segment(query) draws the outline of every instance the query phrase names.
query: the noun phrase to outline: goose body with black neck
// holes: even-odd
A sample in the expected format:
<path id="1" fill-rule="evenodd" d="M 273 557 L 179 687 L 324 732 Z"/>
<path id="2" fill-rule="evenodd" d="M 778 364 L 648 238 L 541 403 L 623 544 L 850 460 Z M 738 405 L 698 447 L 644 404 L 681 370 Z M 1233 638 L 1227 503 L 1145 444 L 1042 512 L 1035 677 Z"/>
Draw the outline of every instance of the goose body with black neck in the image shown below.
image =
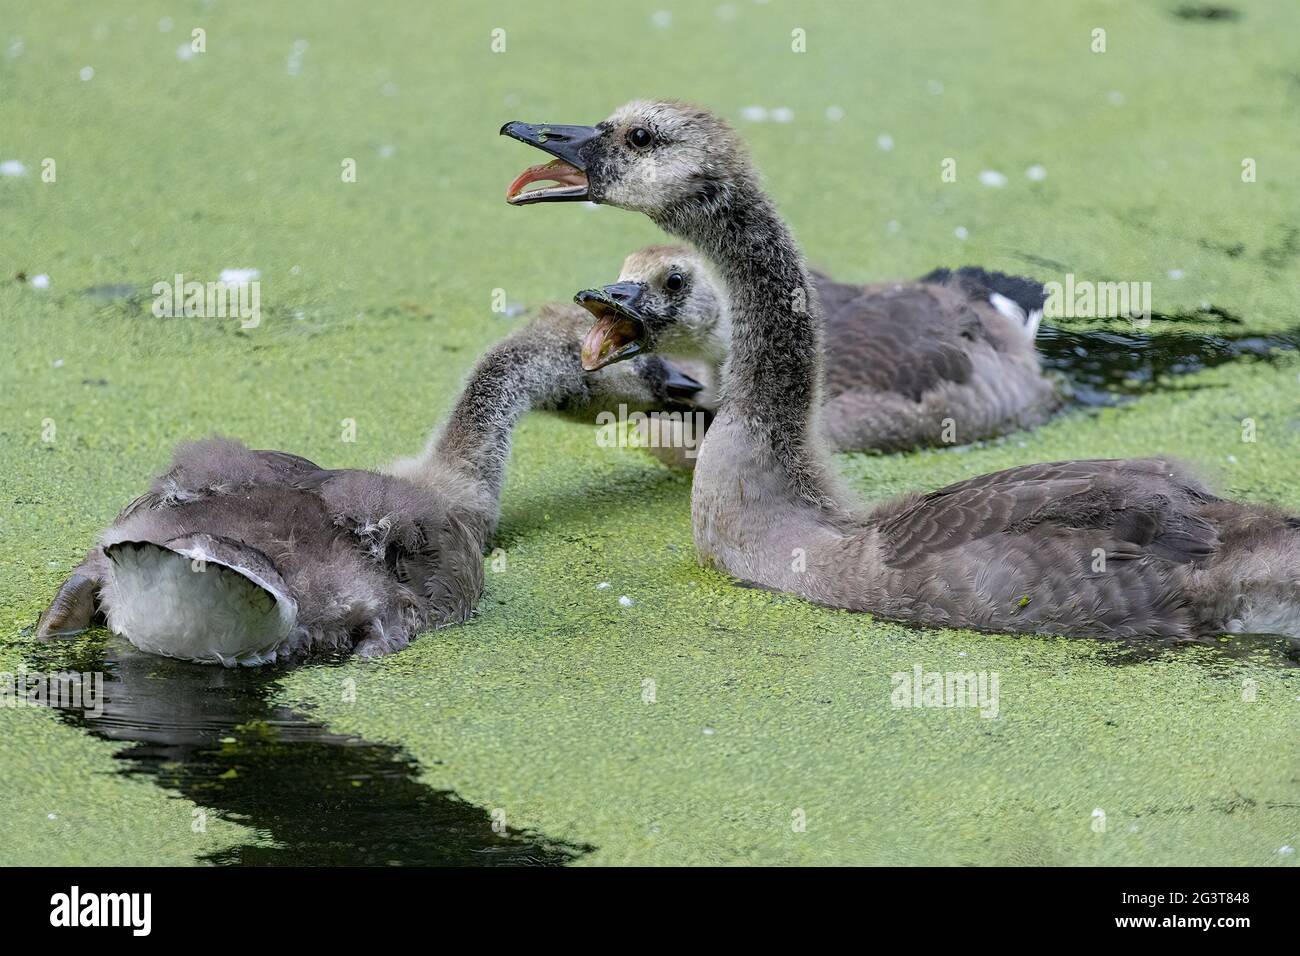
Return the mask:
<path id="1" fill-rule="evenodd" d="M 815 424 L 820 404 L 821 309 L 799 247 L 760 184 L 743 145 L 728 125 L 707 110 L 672 102 L 633 102 L 593 127 L 507 124 L 501 132 L 552 154 L 556 161 L 524 172 L 509 188 L 511 204 L 585 199 L 643 213 L 666 231 L 698 247 L 727 286 L 732 336 L 716 417 L 700 450 L 692 493 L 693 537 L 701 560 L 746 581 L 830 605 L 923 624 L 999 631 L 1188 640 L 1228 631 L 1300 634 L 1300 519 L 1274 508 L 1222 499 L 1169 459 L 1083 460 L 1024 465 L 860 510 L 840 484 Z M 553 179 L 560 185 L 525 192 L 527 184 Z"/>

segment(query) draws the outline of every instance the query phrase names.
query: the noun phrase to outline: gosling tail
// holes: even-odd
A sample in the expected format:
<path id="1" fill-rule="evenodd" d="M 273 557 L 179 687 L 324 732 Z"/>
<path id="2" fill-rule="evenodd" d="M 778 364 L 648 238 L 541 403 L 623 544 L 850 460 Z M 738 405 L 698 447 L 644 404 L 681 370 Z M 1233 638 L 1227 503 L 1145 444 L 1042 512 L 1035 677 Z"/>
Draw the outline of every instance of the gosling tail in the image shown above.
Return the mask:
<path id="1" fill-rule="evenodd" d="M 218 663 L 228 667 L 274 662 L 278 650 L 295 629 L 298 608 L 282 578 L 265 554 L 240 542 L 214 535 L 191 534 L 160 543 L 124 540 L 106 545 L 110 583 L 101 594 L 110 630 L 127 637 L 136 647 L 146 652 L 203 663 Z"/>

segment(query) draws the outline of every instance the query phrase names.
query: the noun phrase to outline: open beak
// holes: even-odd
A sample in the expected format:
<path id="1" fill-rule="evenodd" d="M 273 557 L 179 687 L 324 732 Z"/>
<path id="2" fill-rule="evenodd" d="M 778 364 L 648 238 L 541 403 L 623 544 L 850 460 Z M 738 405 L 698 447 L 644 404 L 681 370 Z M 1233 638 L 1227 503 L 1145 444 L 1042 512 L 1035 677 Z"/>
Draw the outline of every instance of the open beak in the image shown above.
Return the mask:
<path id="1" fill-rule="evenodd" d="M 591 372 L 648 350 L 648 330 L 636 306 L 646 288 L 642 283 L 621 282 L 598 289 L 585 290 L 576 294 L 574 301 L 592 313 L 597 320 L 584 340 L 581 356 L 583 368 Z"/>
<path id="2" fill-rule="evenodd" d="M 500 129 L 500 134 L 516 139 L 557 157 L 553 161 L 528 168 L 511 183 L 506 196 L 508 202 L 513 205 L 523 205 L 541 202 L 554 202 L 586 200 L 590 194 L 583 148 L 600 134 L 594 127 L 538 124 L 509 122 Z M 532 183 L 552 181 L 557 184 L 524 191 L 524 187 Z"/>

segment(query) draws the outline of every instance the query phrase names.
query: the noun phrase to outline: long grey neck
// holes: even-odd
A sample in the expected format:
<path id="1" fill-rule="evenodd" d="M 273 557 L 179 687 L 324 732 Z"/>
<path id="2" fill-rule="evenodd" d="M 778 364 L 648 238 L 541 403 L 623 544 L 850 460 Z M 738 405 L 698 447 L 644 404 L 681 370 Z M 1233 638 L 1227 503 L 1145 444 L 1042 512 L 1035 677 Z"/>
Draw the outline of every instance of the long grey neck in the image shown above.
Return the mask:
<path id="1" fill-rule="evenodd" d="M 723 379 L 720 410 L 748 423 L 762 441 L 770 444 L 789 476 L 795 495 L 820 506 L 834 505 L 823 465 L 811 438 L 814 416 L 820 403 L 821 314 L 817 296 L 799 250 L 787 226 L 758 185 L 746 178 L 717 184 L 709 196 L 673 207 L 655 219 L 661 227 L 696 245 L 713 262 L 725 284 L 730 301 L 731 345 Z"/>
<path id="2" fill-rule="evenodd" d="M 449 418 L 436 440 L 435 451 L 445 461 L 457 461 L 494 499 L 499 498 L 509 455 L 513 430 L 521 417 L 530 410 L 553 408 L 583 387 L 578 354 L 579 344 L 540 340 L 531 343 L 512 336 L 495 346 L 479 361 Z"/>

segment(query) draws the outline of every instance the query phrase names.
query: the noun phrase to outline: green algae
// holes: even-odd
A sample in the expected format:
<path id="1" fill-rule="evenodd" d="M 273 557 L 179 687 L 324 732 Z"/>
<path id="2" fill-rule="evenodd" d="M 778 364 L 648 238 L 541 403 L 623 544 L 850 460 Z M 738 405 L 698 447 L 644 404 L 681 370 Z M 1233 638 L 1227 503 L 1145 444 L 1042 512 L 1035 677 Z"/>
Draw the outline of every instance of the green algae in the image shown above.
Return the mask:
<path id="1" fill-rule="evenodd" d="M 1300 829 L 1296 782 L 1300 772 L 1300 675 L 1277 642 L 1246 643 L 1244 654 L 1197 646 L 1131 661 L 1121 648 L 1101 643 L 910 629 L 732 584 L 692 563 L 686 489 L 677 478 L 626 451 L 603 490 L 575 498 L 563 494 L 573 472 L 526 453 L 540 426 L 521 440 L 503 535 L 507 570 L 489 577 L 489 596 L 474 624 L 425 636 L 394 659 L 327 672 L 306 669 L 290 677 L 285 691 L 340 729 L 403 743 L 429 770 L 427 780 L 561 839 L 578 836 L 599 848 L 589 862 L 1154 863 L 1286 863 Z M 1041 431 L 976 449 L 851 460 L 856 483 L 869 495 L 944 482 L 1009 464 L 1070 453 L 1087 456 L 1133 454 L 1176 435 L 1180 453 L 1221 470 L 1220 481 L 1237 494 L 1300 503 L 1290 465 L 1300 454 L 1300 429 L 1294 405 L 1278 403 L 1297 382 L 1294 366 L 1238 382 L 1221 369 L 1193 396 L 1158 395 L 1136 407 L 1061 418 Z M 997 673 L 1001 690 L 996 720 L 965 709 L 893 708 L 890 678 L 918 666 L 927 671 Z M 1269 425 L 1269 440 L 1241 443 L 1239 415 L 1250 412 Z M 593 446 L 573 449 L 574 465 L 597 470 L 609 455 Z M 357 703 L 340 703 L 339 680 L 357 680 Z M 524 507 L 518 497 L 539 484 L 556 489 Z M 805 816 L 805 832 L 792 831 L 796 812 Z M 1101 809 L 1105 832 L 1092 830 Z"/>
<path id="2" fill-rule="evenodd" d="M 641 216 L 577 205 L 515 210 L 501 202 L 506 183 L 536 156 L 494 135 L 504 120 L 592 122 L 631 97 L 669 95 L 710 104 L 737 122 L 814 263 L 846 279 L 882 279 L 972 262 L 1039 276 L 1151 281 L 1157 311 L 1191 315 L 1210 302 L 1262 333 L 1294 327 L 1300 203 L 1289 177 L 1300 129 L 1283 121 L 1299 100 L 1297 12 L 1283 1 L 1242 3 L 1232 23 L 1189 24 L 1153 7 L 780 4 L 675 9 L 668 29 L 651 25 L 658 4 L 567 4 L 565 17 L 518 2 L 458 7 L 330 2 L 305 5 L 46 4 L 6 15 L 0 77 L 7 98 L 4 158 L 21 158 L 29 175 L 0 179 L 0 270 L 0 314 L 11 351 L 0 367 L 0 654 L 16 664 L 34 617 L 104 523 L 164 464 L 174 442 L 218 431 L 337 466 L 368 465 L 419 446 L 477 353 L 516 324 L 491 308 L 495 289 L 532 305 L 614 277 L 626 251 L 661 238 Z M 399 744 L 425 767 L 426 782 L 549 836 L 598 847 L 588 862 L 1288 863 L 1300 838 L 1297 673 L 1276 647 L 1187 649 L 1135 660 L 1103 644 L 908 629 L 742 587 L 694 566 L 686 480 L 634 451 L 598 448 L 588 428 L 537 417 L 520 428 L 502 518 L 504 561 L 471 625 L 425 635 L 403 654 L 373 665 L 302 669 L 284 683 L 284 702 L 308 707 L 338 730 Z M 1298 369 L 1222 366 L 1120 408 L 1066 414 L 1041 431 L 971 448 L 841 460 L 852 482 L 869 500 L 1037 459 L 1175 452 L 1229 493 L 1300 509 Z M 188 862 L 247 835 L 220 821 L 193 835 L 190 803 L 113 771 L 112 748 L 37 711 L 0 709 L 0 842 L 7 862 Z M 207 281 L 229 266 L 261 270 L 263 323 L 152 317 L 149 286 L 178 272 Z M 996 720 L 971 709 L 892 708 L 891 676 L 923 670 L 997 672 L 1002 695 Z M 618 68 L 591 84 L 592 50 L 619 35 Z M 175 53 L 194 25 L 208 30 L 208 51 L 183 62 Z M 792 109 L 791 123 L 743 121 L 752 104 Z M 58 183 L 39 181 L 43 157 L 58 159 Z M 957 159 L 958 182 L 940 182 L 940 161 Z M 1094 27 L 1107 29 L 1107 53 L 1089 52 Z M 1002 189 L 979 184 L 985 168 L 1008 176 Z M 285 65 L 299 40 L 307 42 L 296 76 Z M 507 30 L 507 52 L 491 53 L 490 32 Z M 791 52 L 792 29 L 806 30 L 807 53 Z M 340 181 L 343 159 L 357 160 L 357 182 Z M 1258 161 L 1257 182 L 1240 179 L 1245 157 Z M 338 693 L 344 679 L 358 681 L 355 704 Z M 15 276 L 50 275 L 46 291 Z"/>

